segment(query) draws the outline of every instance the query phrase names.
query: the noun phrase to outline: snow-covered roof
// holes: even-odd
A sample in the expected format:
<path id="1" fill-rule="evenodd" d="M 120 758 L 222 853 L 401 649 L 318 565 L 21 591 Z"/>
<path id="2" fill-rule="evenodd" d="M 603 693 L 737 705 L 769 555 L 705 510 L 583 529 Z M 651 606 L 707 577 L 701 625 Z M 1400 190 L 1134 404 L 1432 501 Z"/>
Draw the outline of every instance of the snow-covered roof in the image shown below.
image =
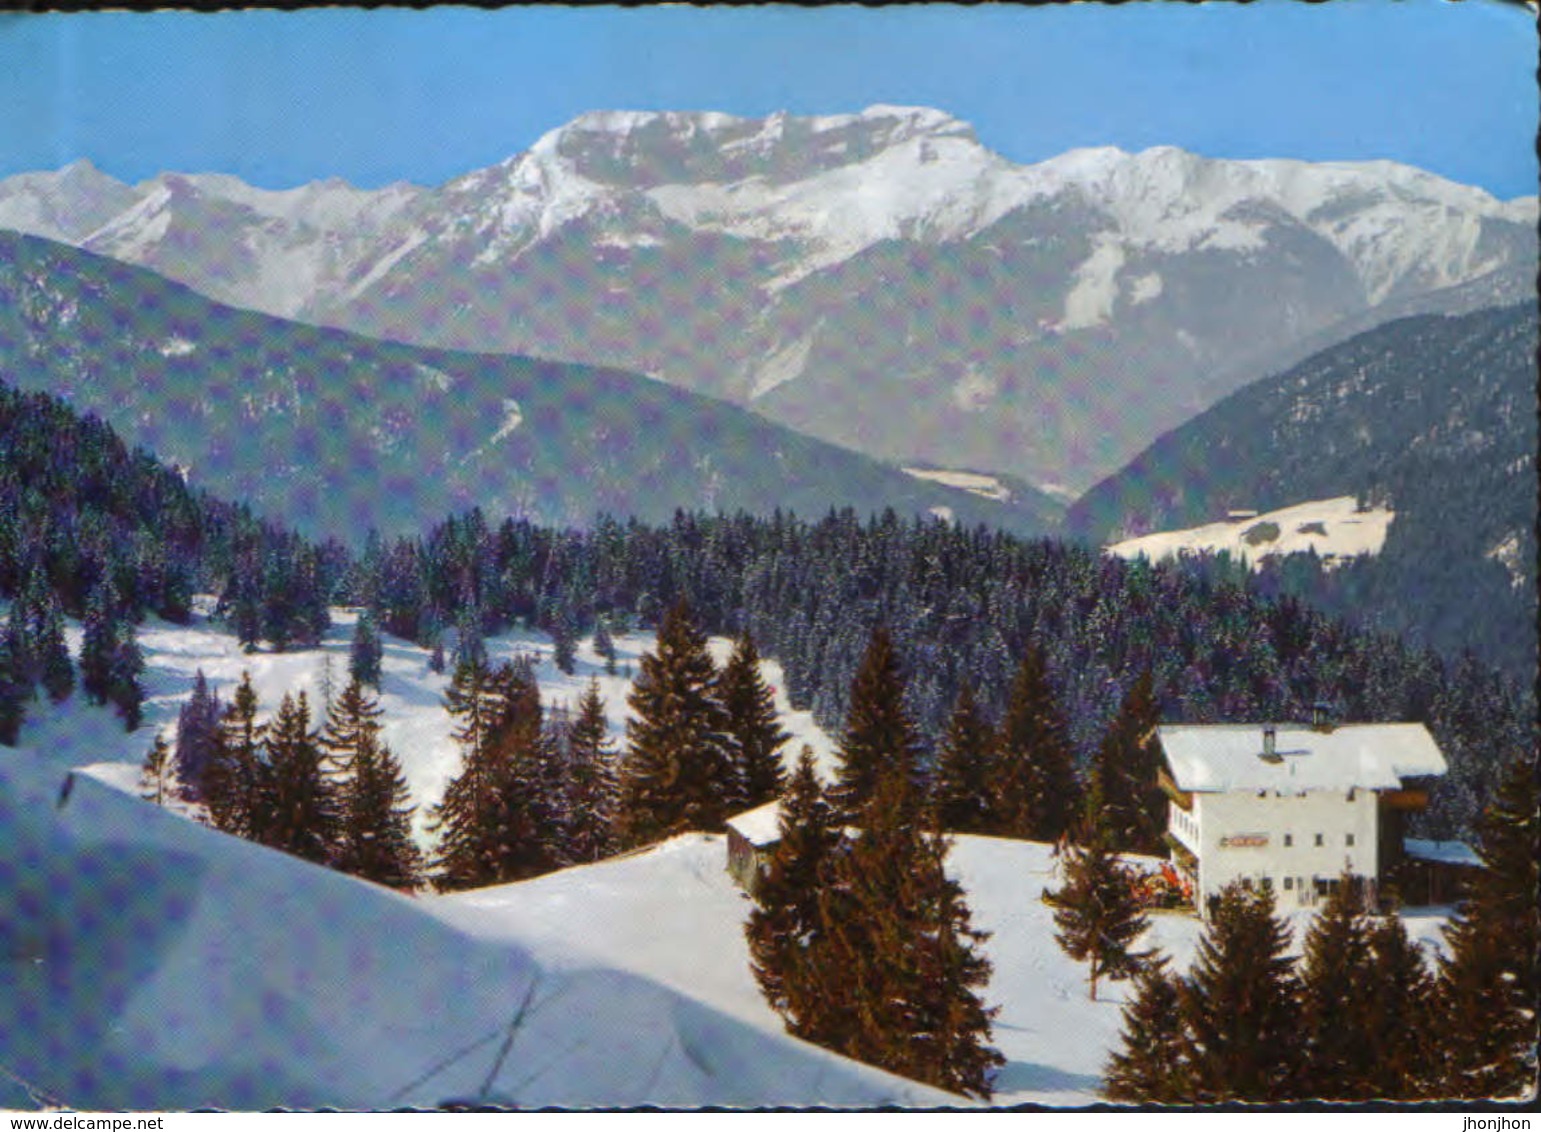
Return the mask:
<path id="1" fill-rule="evenodd" d="M 1415 859 L 1444 864 L 1480 868 L 1483 864 L 1478 853 L 1462 841 L 1442 841 L 1405 838 L 1403 844 L 1406 855 Z"/>
<path id="2" fill-rule="evenodd" d="M 727 826 L 740 834 L 753 846 L 762 847 L 776 843 L 780 838 L 779 822 L 780 818 L 779 802 L 773 801 L 734 816 L 727 821 Z"/>
<path id="3" fill-rule="evenodd" d="M 1176 725 L 1158 727 L 1159 739 L 1176 786 L 1187 792 L 1213 792 L 1259 790 L 1294 793 L 1312 790 L 1397 789 L 1409 777 L 1444 775 L 1446 761 L 1425 726 L 1414 723 L 1346 724 L 1323 731 L 1300 723 L 1260 724 Z M 1276 760 L 1263 759 L 1265 727 L 1274 727 Z"/>

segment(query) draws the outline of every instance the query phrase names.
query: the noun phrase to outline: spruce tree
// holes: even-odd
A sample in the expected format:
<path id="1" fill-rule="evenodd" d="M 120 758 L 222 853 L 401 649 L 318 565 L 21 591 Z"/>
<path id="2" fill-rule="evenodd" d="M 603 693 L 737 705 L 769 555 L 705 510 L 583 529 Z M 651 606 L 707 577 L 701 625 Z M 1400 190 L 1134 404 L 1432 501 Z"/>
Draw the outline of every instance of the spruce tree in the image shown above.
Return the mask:
<path id="1" fill-rule="evenodd" d="M 1271 891 L 1252 892 L 1235 883 L 1223 889 L 1199 943 L 1197 959 L 1183 987 L 1182 1002 L 1186 1040 L 1185 1055 L 1192 1074 L 1193 1102 L 1246 1101 L 1265 1102 L 1295 1099 L 1298 1095 L 1300 1025 L 1297 984 L 1287 954 L 1289 928 L 1275 916 Z"/>
<path id="2" fill-rule="evenodd" d="M 1089 997 L 1095 1001 L 1098 981 L 1104 976 L 1116 981 L 1135 975 L 1149 953 L 1135 951 L 1132 946 L 1148 925 L 1132 871 L 1121 864 L 1109 848 L 1105 833 L 1098 829 L 1082 844 L 1069 846 L 1063 859 L 1064 883 L 1058 891 L 1045 893 L 1045 900 L 1053 907 L 1057 942 L 1071 959 L 1088 962 Z"/>
<path id="3" fill-rule="evenodd" d="M 1371 943 L 1371 923 L 1365 912 L 1365 899 L 1360 880 L 1346 873 L 1322 909 L 1317 913 L 1305 937 L 1301 961 L 1298 967 L 1301 991 L 1302 1047 L 1306 1065 L 1299 1084 L 1303 1095 L 1314 1099 L 1347 1101 L 1372 1099 L 1371 1080 L 1381 1037 L 1372 1030 L 1368 1007 L 1377 974 Z"/>
<path id="4" fill-rule="evenodd" d="M 880 625 L 874 628 L 862 661 L 852 681 L 848 712 L 839 748 L 840 763 L 828 798 L 842 824 L 853 821 L 863 812 L 874 793 L 878 780 L 891 769 L 915 786 L 919 781 L 919 737 L 904 704 L 904 685 L 899 662 L 888 630 Z"/>
<path id="5" fill-rule="evenodd" d="M 302 690 L 296 698 L 285 694 L 265 736 L 269 782 L 268 813 L 264 826 L 263 843 L 316 863 L 329 863 L 339 834 L 339 811 L 335 788 L 323 767 L 324 752 L 312 729 L 306 694 Z"/>
<path id="6" fill-rule="evenodd" d="M 1145 668 L 1129 691 L 1098 748 L 1093 774 L 1099 780 L 1102 794 L 1102 820 L 1111 836 L 1110 846 L 1117 851 L 1155 855 L 1161 851 L 1166 801 L 1156 781 L 1160 764 L 1156 740 L 1159 710 L 1154 697 L 1151 672 Z"/>
<path id="7" fill-rule="evenodd" d="M 566 846 L 567 855 L 575 862 L 597 861 L 613 852 L 616 843 L 615 828 L 618 785 L 617 756 L 609 739 L 607 719 L 597 680 L 591 680 L 578 704 L 578 713 L 568 731 L 568 755 L 570 767 L 569 802 L 570 817 Z"/>
<path id="8" fill-rule="evenodd" d="M 576 670 L 576 656 L 577 636 L 568 615 L 564 611 L 555 618 L 551 628 L 551 635 L 553 642 L 553 662 L 559 671 L 567 675 L 573 675 Z"/>
<path id="9" fill-rule="evenodd" d="M 413 808 L 401 766 L 388 746 L 379 740 L 377 729 L 365 729 L 349 762 L 349 776 L 340 788 L 341 810 L 335 868 L 383 885 L 409 891 L 421 884 L 423 865 L 421 854 L 414 840 L 411 825 Z"/>
<path id="10" fill-rule="evenodd" d="M 1371 930 L 1370 941 L 1374 972 L 1368 988 L 1357 993 L 1367 996 L 1368 1033 L 1374 1045 L 1375 1056 L 1368 1081 L 1367 1095 L 1373 1100 L 1417 1100 L 1436 1098 L 1435 1057 L 1436 1028 L 1434 981 L 1420 950 L 1409 938 L 1400 916 L 1393 914 L 1381 918 Z"/>
<path id="11" fill-rule="evenodd" d="M 127 731 L 135 731 L 141 722 L 144 691 L 141 679 L 144 666 L 143 655 L 138 644 L 134 626 L 125 620 L 118 623 L 114 631 L 115 638 L 109 660 L 108 673 L 107 699 L 113 704 Z"/>
<path id="12" fill-rule="evenodd" d="M 932 802 L 942 829 L 962 833 L 983 833 L 992 831 L 990 817 L 994 802 L 995 735 L 983 717 L 970 684 L 965 682 L 959 693 L 943 742 L 932 785 Z"/>
<path id="13" fill-rule="evenodd" d="M 821 1033 L 819 995 L 809 970 L 809 953 L 819 947 L 821 935 L 820 893 L 826 879 L 825 871 L 841 839 L 813 765 L 812 750 L 804 745 L 793 773 L 780 798 L 779 839 L 754 889 L 754 906 L 746 924 L 752 972 L 769 1006 L 782 1017 L 791 1033 L 816 1040 Z"/>
<path id="14" fill-rule="evenodd" d="M 175 792 L 175 767 L 170 746 L 161 732 L 157 734 L 142 766 L 139 785 L 141 797 L 162 806 Z"/>
<path id="15" fill-rule="evenodd" d="M 221 713 L 221 706 L 217 695 L 211 691 L 201 667 L 196 672 L 191 696 L 179 710 L 174 759 L 176 775 L 185 796 L 191 800 L 201 800 L 204 795 L 204 776 L 216 750 Z"/>
<path id="16" fill-rule="evenodd" d="M 202 776 L 202 792 L 212 824 L 222 831 L 257 841 L 263 841 L 269 814 L 267 767 L 261 762 L 260 749 L 267 728 L 257 723 L 259 703 L 249 672 L 244 672 L 231 703 L 223 712 L 211 757 Z"/>
<path id="17" fill-rule="evenodd" d="M 846 841 L 833 856 L 819 898 L 820 937 L 808 956 L 807 994 L 818 1003 L 807 1038 L 852 1058 L 952 1091 L 985 1098 L 991 1094 L 991 1070 L 1004 1059 L 988 1044 L 995 1010 L 986 1008 L 978 995 L 989 979 L 990 963 L 975 949 L 987 936 L 973 929 L 959 886 L 945 874 L 946 840 L 934 831 L 903 763 L 886 766 L 858 820 L 861 834 Z"/>
<path id="18" fill-rule="evenodd" d="M 607 618 L 599 617 L 593 639 L 593 647 L 595 651 L 604 661 L 606 675 L 616 675 L 617 650 Z"/>
<path id="19" fill-rule="evenodd" d="M 627 698 L 634 714 L 627 724 L 628 750 L 622 774 L 621 818 L 627 843 L 637 846 L 687 830 L 720 831 L 733 798 L 740 794 L 726 737 L 727 715 L 718 697 L 717 674 L 704 636 L 694 623 L 688 605 L 682 600 L 664 615 L 658 631 L 656 651 L 642 655 L 639 673 Z"/>
<path id="20" fill-rule="evenodd" d="M 328 754 L 328 773 L 344 778 L 351 772 L 353 760 L 365 742 L 378 736 L 382 712 L 378 700 L 368 692 L 366 685 L 359 677 L 353 677 L 342 693 L 333 700 L 319 742 Z"/>
<path id="21" fill-rule="evenodd" d="M 1025 653 L 1014 678 L 999 738 L 997 770 L 998 794 L 992 832 L 1005 836 L 1052 842 L 1068 833 L 1080 806 L 1067 722 L 1050 685 L 1042 652 L 1034 646 Z"/>
<path id="22" fill-rule="evenodd" d="M 1477 825 L 1478 852 L 1484 867 L 1475 871 L 1445 932 L 1448 954 L 1439 967 L 1438 1016 L 1446 1022 L 1440 1034 L 1442 1091 L 1446 1097 L 1466 1099 L 1511 1098 L 1532 1092 L 1536 1085 L 1537 1016 L 1537 794 L 1533 766 L 1523 757 L 1509 764 L 1496 794 Z"/>
<path id="23" fill-rule="evenodd" d="M 42 687 L 53 702 L 62 702 L 73 692 L 75 685 L 75 672 L 66 643 L 62 612 L 51 590 L 47 592 L 47 601 L 41 616 L 35 646 Z"/>
<path id="24" fill-rule="evenodd" d="M 81 687 L 92 703 L 101 704 L 108 702 L 111 687 L 113 660 L 118 640 L 117 627 L 116 594 L 109 579 L 105 578 L 92 590 L 82 622 L 83 635 L 79 666 Z"/>
<path id="25" fill-rule="evenodd" d="M 540 768 L 542 733 L 539 694 L 528 664 L 503 666 L 490 674 L 480 662 L 466 659 L 457 668 L 446 701 L 459 723 L 454 733 L 463 750 L 463 771 L 450 783 L 433 815 L 433 827 L 441 834 L 436 863 L 439 887 L 449 889 L 471 888 L 532 877 L 553 867 L 549 830 L 542 825 Z"/>
<path id="26" fill-rule="evenodd" d="M 726 729 L 743 795 L 738 804 L 754 808 L 774 799 L 780 794 L 785 778 L 779 749 L 792 737 L 780 727 L 771 690 L 760 673 L 758 652 L 752 638 L 745 631 L 736 640 L 734 649 L 720 677 L 721 697 L 727 714 Z"/>
<path id="27" fill-rule="evenodd" d="M 378 689 L 380 684 L 383 652 L 380 632 L 373 611 L 366 608 L 359 613 L 350 646 L 349 673 L 351 680 Z"/>
<path id="28" fill-rule="evenodd" d="M 19 740 L 20 729 L 25 717 L 27 701 L 31 698 L 31 691 L 22 674 L 16 651 L 14 629 L 16 617 L 14 608 L 8 614 L 4 627 L 0 629 L 0 744 L 15 746 Z"/>
<path id="29" fill-rule="evenodd" d="M 1123 1008 L 1120 1047 L 1110 1058 L 1105 1072 L 1104 1093 L 1111 1101 L 1128 1104 L 1178 1104 L 1192 1101 L 1192 1090 L 1181 1001 L 1182 981 L 1169 972 L 1165 956 L 1154 956 L 1135 973 L 1133 999 Z"/>

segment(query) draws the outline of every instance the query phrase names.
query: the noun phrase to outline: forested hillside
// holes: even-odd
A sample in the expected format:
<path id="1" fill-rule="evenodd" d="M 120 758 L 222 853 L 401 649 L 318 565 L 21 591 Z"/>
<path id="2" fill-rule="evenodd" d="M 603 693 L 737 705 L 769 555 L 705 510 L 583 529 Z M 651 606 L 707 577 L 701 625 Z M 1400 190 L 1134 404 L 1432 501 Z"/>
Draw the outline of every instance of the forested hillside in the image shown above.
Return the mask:
<path id="1" fill-rule="evenodd" d="M 421 539 L 370 545 L 353 580 L 358 596 L 373 595 L 386 629 L 429 645 L 446 633 L 491 632 L 515 622 L 529 622 L 560 636 L 596 625 L 652 624 L 682 595 L 710 633 L 750 630 L 764 653 L 782 661 L 793 706 L 809 707 L 826 728 L 846 717 L 851 680 L 874 625 L 888 625 L 908 676 L 908 703 L 933 754 L 959 689 L 970 686 L 990 719 L 999 719 L 1013 674 L 1029 647 L 1040 648 L 1083 765 L 1139 674 L 1149 668 L 1164 720 L 1219 721 L 1304 718 L 1315 701 L 1327 701 L 1343 721 L 1420 720 L 1429 723 L 1452 765 L 1423 829 L 1449 835 L 1466 829 L 1500 764 L 1532 742 L 1529 690 L 1471 658 L 1452 661 L 1314 611 L 1292 597 L 1268 597 L 1245 568 L 1213 562 L 1159 566 L 1119 561 L 1064 543 L 880 516 L 865 523 L 846 512 L 810 525 L 790 518 L 678 516 L 667 528 L 603 521 L 591 532 L 557 531 L 511 520 L 493 528 L 473 512 L 440 525 Z"/>
<path id="2" fill-rule="evenodd" d="M 1469 647 L 1523 681 L 1533 676 L 1536 662 L 1536 310 L 1528 304 L 1455 317 L 1422 316 L 1399 320 L 1327 350 L 1279 376 L 1249 386 L 1162 438 L 1117 475 L 1101 483 L 1072 507 L 1067 524 L 1075 535 L 1101 542 L 1223 518 L 1228 509 L 1270 510 L 1301 502 L 1349 495 L 1396 512 L 1380 556 L 1328 574 L 1304 559 L 1283 563 L 1274 583 L 1320 606 L 1451 654 Z"/>

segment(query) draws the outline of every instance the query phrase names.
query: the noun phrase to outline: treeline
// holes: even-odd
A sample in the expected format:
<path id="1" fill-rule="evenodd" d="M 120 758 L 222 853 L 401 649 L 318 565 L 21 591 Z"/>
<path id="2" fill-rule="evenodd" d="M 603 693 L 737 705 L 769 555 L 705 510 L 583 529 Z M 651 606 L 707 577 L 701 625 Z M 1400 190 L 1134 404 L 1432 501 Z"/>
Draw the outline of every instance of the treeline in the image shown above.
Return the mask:
<path id="1" fill-rule="evenodd" d="M 728 815 L 775 799 L 784 781 L 780 750 L 789 737 L 780 727 L 753 640 L 743 635 L 720 670 L 686 607 L 680 603 L 665 616 L 655 651 L 644 655 L 630 691 L 626 748 L 618 751 L 609 738 L 605 704 L 593 680 L 573 708 L 543 705 L 531 657 L 492 664 L 479 640 L 467 637 L 456 650 L 445 702 L 463 763 L 428 819 L 438 844 L 430 860 L 419 860 L 411 835 L 411 807 L 398 761 L 381 739 L 377 652 L 368 630 L 355 635 L 347 689 L 325 709 L 325 725 L 314 729 L 308 698 L 285 696 L 267 723 L 248 675 L 224 705 L 200 673 L 179 717 L 174 745 L 159 737 L 145 761 L 142 793 L 159 803 L 175 797 L 200 805 L 215 828 L 379 882 L 409 889 L 426 884 L 452 891 L 526 879 L 569 865 L 590 862 L 688 830 L 721 831 Z"/>
<path id="2" fill-rule="evenodd" d="M 420 538 L 370 542 L 344 581 L 344 595 L 376 610 L 381 627 L 428 647 L 525 623 L 566 640 L 603 624 L 610 630 L 657 623 L 666 608 L 685 597 L 709 634 L 750 632 L 766 653 L 782 662 L 791 701 L 828 728 L 838 726 L 849 709 L 850 682 L 874 625 L 886 624 L 914 669 L 905 700 L 919 730 L 923 761 L 937 759 L 960 690 L 969 687 L 984 718 L 1002 719 L 1019 660 L 1034 651 L 1065 714 L 1073 761 L 1084 769 L 1137 679 L 1148 671 L 1159 718 L 1170 723 L 1305 718 L 1315 702 L 1328 702 L 1343 722 L 1414 721 L 1427 723 L 1451 763 L 1416 831 L 1448 838 L 1468 832 L 1505 758 L 1533 742 L 1533 693 L 1471 656 L 1448 659 L 1318 612 L 1288 594 L 1264 592 L 1245 569 L 1222 559 L 1154 566 L 1120 561 L 1072 545 L 883 515 L 864 522 L 845 512 L 811 524 L 780 514 L 765 518 L 679 516 L 666 528 L 603 519 L 587 532 L 554 530 L 511 519 L 493 528 L 475 511 L 447 521 Z"/>
<path id="3" fill-rule="evenodd" d="M 1446 952 L 1431 968 L 1397 916 L 1372 914 L 1352 878 L 1345 877 L 1307 931 L 1299 959 L 1289 958 L 1290 929 L 1274 912 L 1273 893 L 1232 887 L 1223 893 L 1201 939 L 1196 962 L 1186 975 L 1175 974 L 1162 956 L 1135 955 L 1136 993 L 1124 1012 L 1121 1044 L 1106 1067 L 1106 1096 L 1125 1103 L 1204 1104 L 1229 1101 L 1275 1102 L 1292 1100 L 1379 1101 L 1515 1099 L 1533 1095 L 1536 1086 L 1537 1000 L 1537 798 L 1533 767 L 1517 759 L 1480 823 L 1479 842 L 1483 862 L 1445 932 Z"/>

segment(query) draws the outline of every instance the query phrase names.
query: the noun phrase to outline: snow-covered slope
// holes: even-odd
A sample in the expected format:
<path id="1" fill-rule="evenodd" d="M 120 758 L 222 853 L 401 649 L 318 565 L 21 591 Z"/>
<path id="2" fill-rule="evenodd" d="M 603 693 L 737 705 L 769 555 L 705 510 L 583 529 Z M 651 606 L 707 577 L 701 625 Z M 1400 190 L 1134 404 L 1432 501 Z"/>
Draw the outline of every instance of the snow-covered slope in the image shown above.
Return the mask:
<path id="1" fill-rule="evenodd" d="M 274 193 L 225 176 L 166 174 L 131 188 L 84 166 L 0 180 L 0 225 L 61 239 L 161 271 L 226 302 L 420 344 L 519 352 L 615 366 L 744 403 L 788 425 L 886 459 L 1000 471 L 1081 491 L 1158 435 L 1227 392 L 1294 362 L 1342 321 L 1520 299 L 1533 290 L 1537 198 L 1506 201 L 1395 162 L 1227 161 L 1160 146 L 1134 154 L 1105 146 L 1019 166 L 986 148 L 967 123 L 936 109 L 879 105 L 840 116 L 743 118 L 717 113 L 606 111 L 584 114 L 503 161 L 429 189 L 401 184 L 368 191 L 329 181 Z"/>
<path id="2" fill-rule="evenodd" d="M 1128 559 L 1144 556 L 1154 562 L 1187 554 L 1226 552 L 1236 559 L 1246 559 L 1258 570 L 1266 558 L 1313 552 L 1329 567 L 1360 555 L 1378 555 L 1396 513 L 1386 508 L 1359 509 L 1353 495 L 1331 499 L 1306 502 L 1260 514 L 1247 515 L 1188 529 L 1157 532 L 1109 545 L 1107 552 Z"/>
<path id="3" fill-rule="evenodd" d="M 937 1106 L 961 1101 L 790 1039 L 751 979 L 742 928 L 749 904 L 728 879 L 724 838 L 694 833 L 620 858 L 516 884 L 451 895 L 405 897 L 204 828 L 129 795 L 152 731 L 171 722 L 197 668 L 225 693 L 246 668 L 269 709 L 284 690 L 320 694 L 327 656 L 342 673 L 350 620 L 342 613 L 322 650 L 246 656 L 202 619 L 188 628 L 153 623 L 140 635 L 147 659 L 147 727 L 127 736 L 107 711 L 78 703 L 37 707 L 17 749 L 0 758 L 0 828 L 9 867 L 0 868 L 0 1013 L 20 1023 L 0 1027 L 0 1107 L 54 1103 L 89 1109 L 433 1106 L 450 1100 L 533 1106 Z M 993 1038 L 1008 1060 L 997 1080 L 996 1103 L 1092 1104 L 1129 988 L 1115 983 L 1088 1002 L 1084 969 L 1059 951 L 1041 890 L 1057 883 L 1048 845 L 959 836 L 951 857 L 995 969 L 986 997 L 1001 1008 Z M 383 685 L 387 738 L 401 756 L 419 803 L 435 799 L 456 762 L 436 677 L 421 650 L 387 638 Z M 557 674 L 545 639 L 518 633 L 489 643 L 494 655 L 535 652 L 545 702 L 569 701 L 600 664 L 582 648 L 575 677 Z M 1192 960 L 1199 927 L 1189 916 L 1158 914 L 1147 938 L 1183 967 Z M 784 710 L 783 724 L 829 763 L 831 744 L 805 715 Z M 625 676 L 599 676 L 615 732 L 623 727 Z M 1413 936 L 1433 947 L 1442 917 L 1434 913 L 1408 918 Z M 645 634 L 617 638 L 624 666 L 652 643 Z"/>

